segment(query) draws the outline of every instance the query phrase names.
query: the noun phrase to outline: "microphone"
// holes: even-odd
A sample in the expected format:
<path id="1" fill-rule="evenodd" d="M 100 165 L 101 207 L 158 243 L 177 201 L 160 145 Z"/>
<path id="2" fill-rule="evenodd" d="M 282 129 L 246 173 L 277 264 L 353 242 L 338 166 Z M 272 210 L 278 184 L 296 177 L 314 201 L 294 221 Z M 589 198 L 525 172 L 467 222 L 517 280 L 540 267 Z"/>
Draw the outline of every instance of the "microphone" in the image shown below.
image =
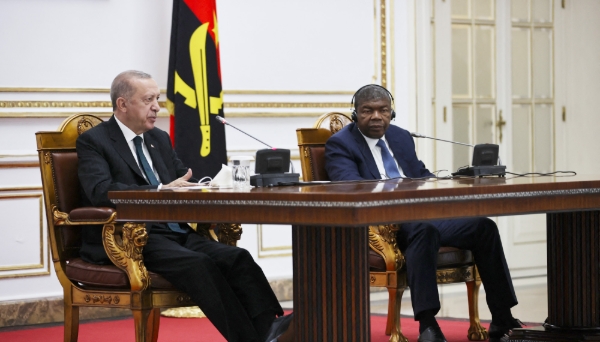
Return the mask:
<path id="1" fill-rule="evenodd" d="M 410 134 L 412 137 L 419 138 L 427 138 L 429 139 L 442 141 L 451 143 L 456 144 L 473 147 L 475 145 L 458 142 L 447 140 L 426 136 L 416 132 L 410 132 Z"/>
<path id="2" fill-rule="evenodd" d="M 273 147 L 260 140 L 253 136 L 243 131 L 227 122 L 224 118 L 218 115 L 214 116 L 216 117 L 217 121 L 221 122 L 222 124 L 227 125 L 247 135 L 248 136 L 274 150 L 276 150 L 277 149 Z"/>
<path id="3" fill-rule="evenodd" d="M 290 157 L 290 150 L 286 149 L 277 149 L 240 129 L 232 125 L 222 117 L 216 114 L 215 119 L 224 125 L 228 125 L 270 148 L 273 151 L 263 150 L 257 151 L 255 168 L 258 175 L 251 176 L 251 185 L 258 186 L 271 186 L 276 185 L 280 182 L 297 182 L 300 175 L 295 173 L 295 169 Z M 285 174 L 282 165 L 285 165 L 288 160 L 292 172 L 289 174 Z M 276 176 L 269 176 L 269 174 L 276 174 Z M 269 152 L 267 153 L 259 153 L 262 152 Z M 285 160 L 284 164 L 281 163 Z M 262 172 L 263 176 L 260 177 Z"/>
<path id="4" fill-rule="evenodd" d="M 498 151 L 499 146 L 492 144 L 481 144 L 475 145 L 459 142 L 426 136 L 416 132 L 410 132 L 410 136 L 417 138 L 426 138 L 465 146 L 474 147 L 472 166 L 460 169 L 456 172 L 451 174 L 454 176 L 466 175 L 467 176 L 474 176 L 497 175 L 504 178 L 506 167 L 502 163 Z M 492 165 L 491 160 L 496 159 Z M 495 158 L 489 158 L 489 156 L 495 156 Z"/>

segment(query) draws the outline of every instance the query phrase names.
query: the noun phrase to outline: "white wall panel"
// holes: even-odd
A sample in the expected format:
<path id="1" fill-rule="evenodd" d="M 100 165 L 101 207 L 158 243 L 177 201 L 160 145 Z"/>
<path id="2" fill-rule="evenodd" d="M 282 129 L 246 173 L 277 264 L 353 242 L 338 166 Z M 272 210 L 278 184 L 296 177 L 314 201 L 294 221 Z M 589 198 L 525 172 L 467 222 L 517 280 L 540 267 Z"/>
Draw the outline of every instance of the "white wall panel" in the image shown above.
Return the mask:
<path id="1" fill-rule="evenodd" d="M 42 213 L 42 197 L 41 192 L 32 194 L 8 194 L 0 193 L 0 215 L 3 219 L 3 223 L 0 227 L 0 234 L 2 237 L 0 240 L 0 276 L 4 276 L 12 274 L 17 274 L 20 270 L 43 269 L 45 262 L 45 254 L 47 249 L 44 243 L 44 238 L 43 233 L 44 229 Z M 15 215 L 20 212 L 26 212 L 28 215 Z"/>
<path id="2" fill-rule="evenodd" d="M 133 68 L 153 72 L 159 84 L 164 85 L 166 81 L 171 21 L 171 11 L 172 1 L 162 0 L 156 1 L 136 0 L 114 1 L 47 0 L 5 0 L 0 5 L 0 35 L 1 39 L 0 60 L 0 87 L 72 87 L 76 86 L 95 87 L 108 87 L 113 78 L 121 71 Z"/>
<path id="3" fill-rule="evenodd" d="M 361 0 L 296 0 L 288 1 L 266 0 L 254 1 L 218 1 L 219 31 L 221 42 L 221 61 L 223 72 L 224 89 L 354 90 L 371 81 L 374 71 L 373 41 L 374 37 L 374 11 L 373 2 Z"/>

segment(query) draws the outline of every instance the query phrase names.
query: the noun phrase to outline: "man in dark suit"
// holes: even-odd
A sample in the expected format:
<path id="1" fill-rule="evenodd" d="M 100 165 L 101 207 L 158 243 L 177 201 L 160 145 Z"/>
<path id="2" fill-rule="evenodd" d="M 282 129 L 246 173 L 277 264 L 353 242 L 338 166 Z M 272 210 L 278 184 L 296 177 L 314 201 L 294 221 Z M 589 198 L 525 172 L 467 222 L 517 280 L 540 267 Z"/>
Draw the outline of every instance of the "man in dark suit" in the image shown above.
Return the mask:
<path id="1" fill-rule="evenodd" d="M 415 318 L 420 324 L 419 342 L 443 342 L 445 338 L 435 318 L 440 308 L 436 279 L 436 263 L 439 246 L 447 246 L 472 250 L 486 293 L 486 299 L 493 318 L 489 331 L 491 341 L 502 341 L 507 339 L 511 329 L 521 326 L 518 320 L 514 319 L 510 310 L 517 302 L 496 224 L 488 218 L 473 218 L 471 219 L 443 220 L 402 224 L 397 234 L 398 245 L 405 257 L 408 281 Z M 345 180 L 434 177 L 417 156 L 414 142 L 409 132 L 389 123 L 395 116 L 392 106 L 392 95 L 384 88 L 377 85 L 368 85 L 359 89 L 353 98 L 353 122 L 331 137 L 326 144 L 326 169 L 331 181 Z"/>
<path id="2" fill-rule="evenodd" d="M 194 232 L 184 224 L 172 223 L 151 223 L 146 225 L 150 237 L 143 251 L 144 263 L 147 269 L 161 275 L 175 286 L 189 295 L 228 341 L 270 341 L 274 340 L 285 341 L 291 339 L 290 316 L 276 317 L 284 315 L 282 309 L 261 269 L 246 250 L 215 242 Z M 115 207 L 108 198 L 108 192 L 114 190 L 143 189 L 155 189 L 163 187 L 182 187 L 194 185 L 191 170 L 185 167 L 173 151 L 168 134 L 154 126 L 159 109 L 158 100 L 160 92 L 156 83 L 148 74 L 137 71 L 126 71 L 117 76 L 110 87 L 114 114 L 109 120 L 87 131 L 78 138 L 76 147 L 79 161 L 79 176 L 83 192 L 83 205 Z M 91 227 L 83 230 L 81 257 L 90 263 L 110 263 L 102 246 L 101 233 L 103 227 Z"/>

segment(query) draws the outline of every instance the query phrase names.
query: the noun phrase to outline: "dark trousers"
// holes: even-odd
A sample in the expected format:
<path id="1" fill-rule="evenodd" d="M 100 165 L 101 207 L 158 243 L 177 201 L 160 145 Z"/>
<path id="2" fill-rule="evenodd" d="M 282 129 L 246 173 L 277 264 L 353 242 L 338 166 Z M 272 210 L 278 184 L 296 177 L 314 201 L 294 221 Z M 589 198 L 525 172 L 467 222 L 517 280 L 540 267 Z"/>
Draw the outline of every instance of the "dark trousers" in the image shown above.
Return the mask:
<path id="1" fill-rule="evenodd" d="M 405 257 L 407 270 L 407 278 L 411 294 L 411 298 L 415 317 L 424 311 L 430 310 L 436 313 L 440 310 L 440 304 L 436 278 L 437 262 L 437 256 L 440 246 L 451 247 L 471 250 L 486 292 L 486 300 L 489 308 L 492 313 L 511 308 L 516 305 L 517 301 L 497 227 L 494 221 L 487 218 L 473 218 L 469 219 L 443 220 L 424 222 L 417 222 L 402 224 L 397 234 L 397 242 Z"/>
<path id="2" fill-rule="evenodd" d="M 241 248 L 229 246 L 210 240 L 191 231 L 186 234 L 176 233 L 161 225 L 153 225 L 149 231 L 149 239 L 143 250 L 144 262 L 148 270 L 160 274 L 180 290 L 188 294 L 225 338 L 229 341 L 258 341 L 267 331 L 270 320 L 267 325 L 259 320 L 284 314 L 281 307 L 260 267 L 256 264 L 249 252 Z"/>

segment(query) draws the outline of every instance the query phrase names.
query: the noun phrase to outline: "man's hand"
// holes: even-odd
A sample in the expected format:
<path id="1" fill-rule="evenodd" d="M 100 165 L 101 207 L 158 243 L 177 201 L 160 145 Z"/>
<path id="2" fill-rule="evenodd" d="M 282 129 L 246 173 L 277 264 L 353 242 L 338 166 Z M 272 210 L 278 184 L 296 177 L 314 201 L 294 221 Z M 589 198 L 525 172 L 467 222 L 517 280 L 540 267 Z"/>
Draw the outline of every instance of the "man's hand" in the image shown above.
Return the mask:
<path id="1" fill-rule="evenodd" d="M 188 169 L 187 173 L 183 176 L 166 185 L 164 185 L 165 188 L 182 187 L 196 186 L 199 184 L 188 182 L 188 181 L 192 176 L 192 170 Z"/>

